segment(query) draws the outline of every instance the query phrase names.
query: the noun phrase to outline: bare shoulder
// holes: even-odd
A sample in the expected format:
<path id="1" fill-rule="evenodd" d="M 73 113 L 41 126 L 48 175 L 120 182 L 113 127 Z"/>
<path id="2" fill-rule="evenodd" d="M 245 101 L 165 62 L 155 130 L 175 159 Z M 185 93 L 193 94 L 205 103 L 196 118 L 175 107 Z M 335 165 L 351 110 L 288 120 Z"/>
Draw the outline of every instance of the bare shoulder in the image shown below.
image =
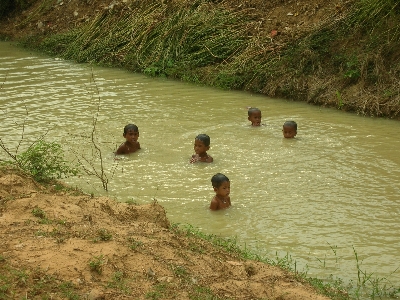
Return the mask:
<path id="1" fill-rule="evenodd" d="M 119 147 L 115 153 L 115 154 L 119 155 L 122 154 L 126 154 L 128 153 L 128 149 L 125 143 L 122 143 Z"/>
<path id="2" fill-rule="evenodd" d="M 210 205 L 209 209 L 210 207 L 210 210 L 218 210 L 219 208 L 219 203 L 217 199 L 216 198 L 215 196 L 211 201 Z"/>
<path id="3" fill-rule="evenodd" d="M 209 154 L 208 157 L 206 161 L 206 162 L 210 163 L 213 162 L 213 159 Z"/>

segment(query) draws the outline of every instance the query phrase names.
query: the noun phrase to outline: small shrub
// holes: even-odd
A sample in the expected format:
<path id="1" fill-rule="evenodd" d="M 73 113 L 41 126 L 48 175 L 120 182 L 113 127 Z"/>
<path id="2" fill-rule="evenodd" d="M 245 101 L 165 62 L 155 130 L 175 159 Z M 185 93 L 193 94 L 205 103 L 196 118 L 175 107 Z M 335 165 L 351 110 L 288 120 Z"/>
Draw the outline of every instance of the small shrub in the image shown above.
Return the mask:
<path id="1" fill-rule="evenodd" d="M 46 215 L 44 211 L 40 208 L 36 207 L 32 209 L 32 212 L 33 216 L 37 217 L 41 219 L 46 219 Z"/>
<path id="2" fill-rule="evenodd" d="M 107 241 L 111 240 L 112 236 L 112 234 L 106 229 L 102 228 L 97 231 L 98 240 L 97 238 L 95 241 L 99 240 L 103 241 Z"/>
<path id="3" fill-rule="evenodd" d="M 95 256 L 89 263 L 90 270 L 95 272 L 99 274 L 102 274 L 104 262 L 104 258 L 103 255 L 99 255 L 101 256 Z"/>
<path id="4" fill-rule="evenodd" d="M 35 180 L 39 182 L 47 182 L 53 179 L 58 179 L 72 175 L 77 175 L 78 172 L 76 168 L 73 168 L 67 165 L 67 161 L 65 161 L 63 151 L 60 145 L 54 142 L 49 143 L 42 140 L 39 140 L 32 145 L 24 152 L 17 156 L 17 163 L 24 171 L 32 175 Z"/>
<path id="5" fill-rule="evenodd" d="M 136 241 L 134 238 L 130 237 L 129 239 L 128 237 L 129 247 L 131 250 L 135 250 L 139 247 L 143 245 L 143 243 L 139 241 Z"/>

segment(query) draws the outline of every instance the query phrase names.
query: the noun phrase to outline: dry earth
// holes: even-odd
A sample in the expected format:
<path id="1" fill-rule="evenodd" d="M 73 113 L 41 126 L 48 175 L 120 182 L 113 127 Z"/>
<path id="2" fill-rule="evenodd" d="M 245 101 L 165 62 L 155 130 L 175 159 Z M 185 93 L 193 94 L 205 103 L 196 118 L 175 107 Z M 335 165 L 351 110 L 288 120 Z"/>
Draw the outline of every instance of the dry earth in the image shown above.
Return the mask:
<path id="1" fill-rule="evenodd" d="M 72 190 L 56 191 L 55 186 L 43 187 L 23 174 L 3 169 L 0 174 L 0 299 L 238 299 L 323 300 L 327 298 L 318 294 L 305 283 L 300 282 L 292 275 L 283 270 L 260 262 L 244 260 L 192 235 L 188 235 L 171 227 L 163 208 L 156 203 L 140 206 L 130 205 L 106 198 L 98 198 Z"/>

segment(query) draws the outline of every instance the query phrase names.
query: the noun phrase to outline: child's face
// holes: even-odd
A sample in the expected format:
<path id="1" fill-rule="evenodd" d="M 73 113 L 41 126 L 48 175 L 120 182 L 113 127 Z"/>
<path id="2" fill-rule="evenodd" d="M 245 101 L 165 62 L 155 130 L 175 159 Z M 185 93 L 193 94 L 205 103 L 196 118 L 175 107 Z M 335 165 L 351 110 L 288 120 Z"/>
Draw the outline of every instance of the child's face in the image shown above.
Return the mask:
<path id="1" fill-rule="evenodd" d="M 283 131 L 282 129 L 284 137 L 285 138 L 294 138 L 296 136 L 297 132 L 294 127 L 288 126 L 283 126 Z"/>
<path id="2" fill-rule="evenodd" d="M 195 139 L 194 148 L 195 153 L 199 155 L 201 155 L 205 153 L 209 150 L 209 146 L 205 146 L 203 142 L 201 140 Z"/>
<path id="3" fill-rule="evenodd" d="M 125 138 L 127 142 L 133 143 L 137 142 L 137 141 L 139 137 L 139 132 L 137 131 L 135 131 L 131 129 L 132 130 L 129 130 L 125 133 L 123 135 Z"/>
<path id="4" fill-rule="evenodd" d="M 216 188 L 214 188 L 214 192 L 215 191 L 217 196 L 221 197 L 225 197 L 229 196 L 230 192 L 230 182 L 228 181 L 226 181 L 222 183 L 220 187 Z"/>
<path id="5" fill-rule="evenodd" d="M 261 117 L 262 119 L 261 111 L 257 111 L 252 113 L 250 114 L 252 115 L 248 116 L 248 120 L 251 121 L 253 127 L 254 126 L 260 126 L 261 124 Z"/>

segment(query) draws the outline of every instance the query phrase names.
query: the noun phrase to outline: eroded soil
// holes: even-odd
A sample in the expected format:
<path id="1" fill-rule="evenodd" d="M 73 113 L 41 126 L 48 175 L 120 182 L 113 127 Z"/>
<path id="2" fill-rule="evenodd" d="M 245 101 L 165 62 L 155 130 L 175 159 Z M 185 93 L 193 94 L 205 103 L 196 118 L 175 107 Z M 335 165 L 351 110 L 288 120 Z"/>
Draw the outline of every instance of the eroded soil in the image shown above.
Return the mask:
<path id="1" fill-rule="evenodd" d="M 8 170 L 0 170 L 0 299 L 241 299 L 320 300 L 327 299 L 305 283 L 300 282 L 292 275 L 281 269 L 259 262 L 243 260 L 233 253 L 228 253 L 204 240 L 185 234 L 171 226 L 162 207 L 156 203 L 140 206 L 130 205 L 106 198 L 98 198 L 72 190 L 56 190 L 61 186 L 43 187 L 25 175 Z"/>

